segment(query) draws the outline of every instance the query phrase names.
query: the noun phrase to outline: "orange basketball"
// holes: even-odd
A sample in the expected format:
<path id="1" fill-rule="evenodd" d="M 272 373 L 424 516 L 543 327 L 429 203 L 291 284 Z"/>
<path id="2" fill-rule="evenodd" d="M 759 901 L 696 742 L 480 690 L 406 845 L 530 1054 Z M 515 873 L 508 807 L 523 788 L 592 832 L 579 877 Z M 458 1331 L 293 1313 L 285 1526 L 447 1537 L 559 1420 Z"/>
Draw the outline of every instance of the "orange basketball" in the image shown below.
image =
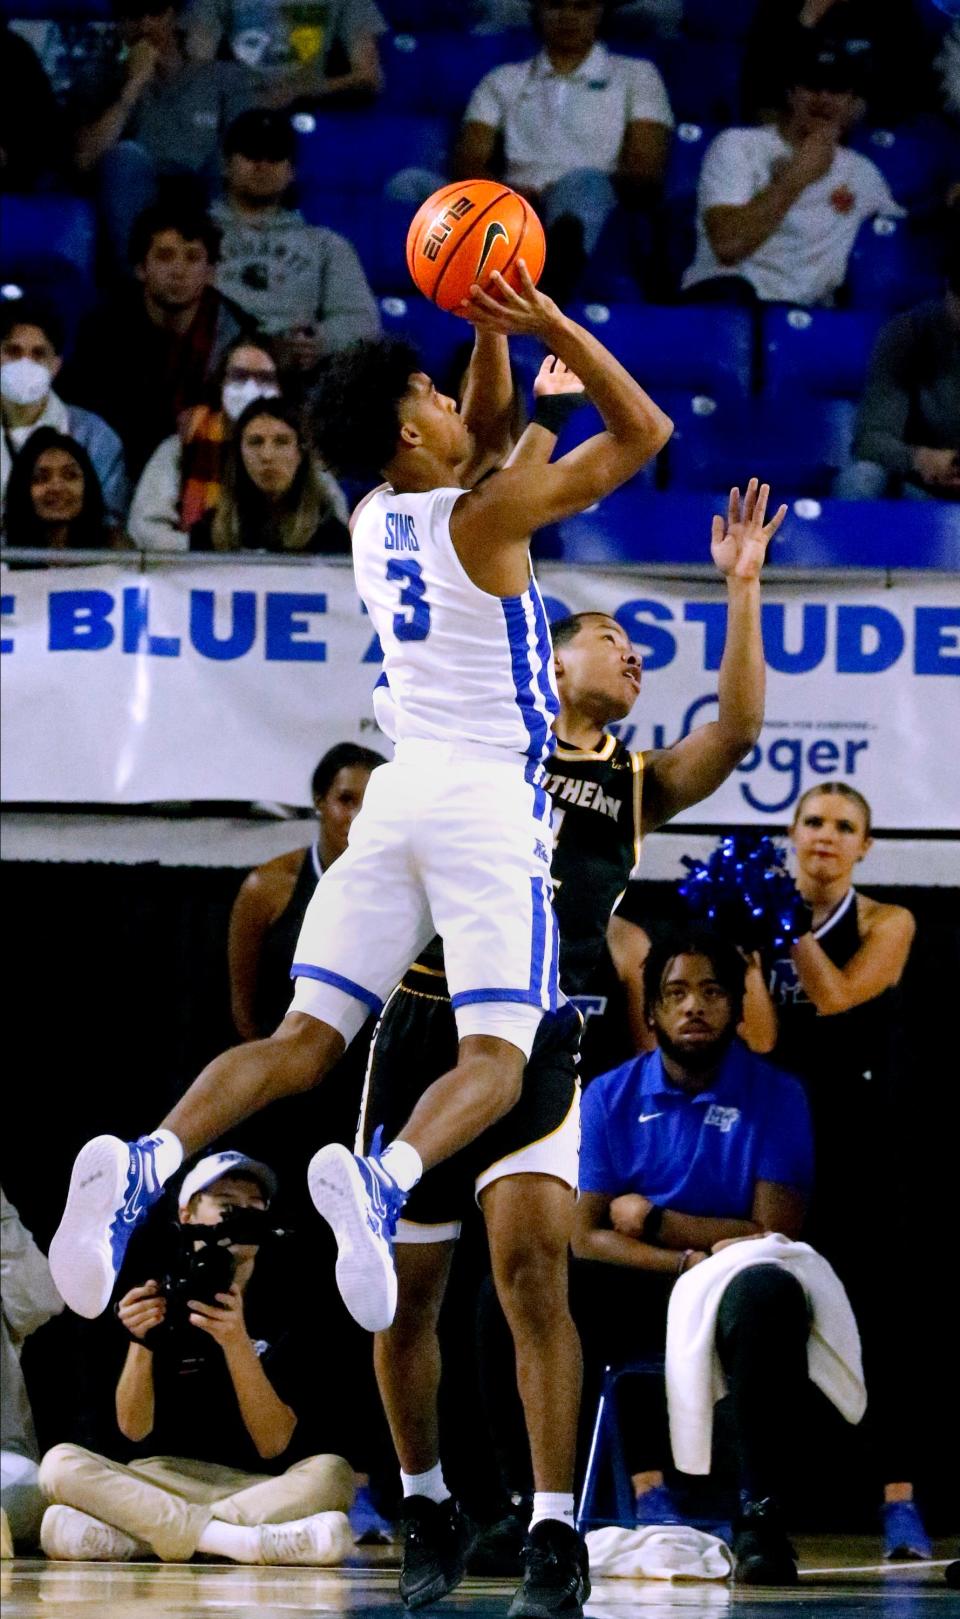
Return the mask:
<path id="1" fill-rule="evenodd" d="M 543 228 L 533 208 L 517 193 L 499 182 L 479 178 L 445 186 L 433 194 L 420 208 L 411 223 L 406 241 L 406 256 L 410 275 L 421 292 L 441 309 L 457 314 L 473 283 L 485 287 L 494 271 L 499 271 L 511 287 L 521 290 L 516 261 L 522 256 L 535 284 L 543 272 L 546 250 Z"/>

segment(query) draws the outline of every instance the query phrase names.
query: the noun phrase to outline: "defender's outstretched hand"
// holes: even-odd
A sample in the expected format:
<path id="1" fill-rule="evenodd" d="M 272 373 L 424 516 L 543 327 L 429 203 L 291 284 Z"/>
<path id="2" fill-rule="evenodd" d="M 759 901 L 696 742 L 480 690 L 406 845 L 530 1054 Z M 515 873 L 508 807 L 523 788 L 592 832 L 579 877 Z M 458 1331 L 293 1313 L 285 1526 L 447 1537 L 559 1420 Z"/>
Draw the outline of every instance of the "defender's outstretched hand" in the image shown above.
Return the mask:
<path id="1" fill-rule="evenodd" d="M 575 394 L 584 392 L 583 384 L 579 377 L 558 358 L 549 354 L 543 362 L 533 385 L 533 393 L 535 398 Z"/>
<path id="2" fill-rule="evenodd" d="M 767 483 L 759 486 L 756 477 L 748 482 L 742 505 L 739 489 L 735 487 L 730 492 L 727 517 L 714 516 L 712 524 L 711 549 L 712 557 L 722 574 L 729 578 L 754 579 L 759 577 L 769 542 L 778 531 L 787 513 L 787 506 L 782 504 L 772 519 L 763 525 L 770 491 Z"/>
<path id="3" fill-rule="evenodd" d="M 509 286 L 499 271 L 493 273 L 490 283 L 499 295 L 495 298 L 476 284 L 471 287 L 470 297 L 463 302 L 458 312 L 477 327 L 509 335 L 531 335 L 547 338 L 563 317 L 555 302 L 537 290 L 524 262 L 521 258 L 518 262 L 518 271 L 523 291 L 519 293 Z"/>

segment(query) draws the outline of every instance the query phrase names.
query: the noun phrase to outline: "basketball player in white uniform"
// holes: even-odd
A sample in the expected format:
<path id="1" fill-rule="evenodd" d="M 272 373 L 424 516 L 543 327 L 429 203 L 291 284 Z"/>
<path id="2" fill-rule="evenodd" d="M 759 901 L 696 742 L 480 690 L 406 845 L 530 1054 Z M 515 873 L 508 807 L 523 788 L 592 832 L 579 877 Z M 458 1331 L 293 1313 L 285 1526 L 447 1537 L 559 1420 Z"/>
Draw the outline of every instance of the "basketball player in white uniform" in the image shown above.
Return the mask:
<path id="1" fill-rule="evenodd" d="M 489 376 L 508 374 L 507 334 L 532 334 L 577 375 L 604 420 L 605 430 L 548 466 L 517 461 L 469 489 L 483 458 L 463 413 L 418 369 L 406 345 L 366 342 L 332 359 L 318 410 L 318 448 L 335 471 L 386 478 L 359 506 L 352 523 L 355 579 L 384 651 L 383 689 L 397 756 L 372 777 L 345 854 L 320 880 L 304 921 L 292 971 L 296 983 L 290 1011 L 273 1037 L 232 1049 L 210 1063 L 155 1133 L 132 1144 L 104 1135 L 87 1144 L 75 1163 L 66 1210 L 50 1250 L 52 1274 L 76 1312 L 95 1317 L 109 1301 L 130 1233 L 180 1162 L 268 1103 L 316 1085 L 434 934 L 441 934 L 460 1043 L 456 1067 L 429 1088 L 383 1156 L 355 1157 L 338 1144 L 320 1150 L 310 1165 L 310 1193 L 338 1239 L 337 1280 L 350 1313 L 370 1331 L 388 1327 L 397 1301 L 391 1235 L 403 1201 L 423 1172 L 471 1142 L 514 1106 L 540 1019 L 557 999 L 557 936 L 551 904 L 551 808 L 541 780 L 558 706 L 547 620 L 528 559 L 531 532 L 582 510 L 631 479 L 666 443 L 673 425 L 608 351 L 536 289 L 521 262 L 522 295 L 497 276 L 496 299 L 476 288 L 464 312 L 478 329 L 476 356 L 487 354 Z"/>

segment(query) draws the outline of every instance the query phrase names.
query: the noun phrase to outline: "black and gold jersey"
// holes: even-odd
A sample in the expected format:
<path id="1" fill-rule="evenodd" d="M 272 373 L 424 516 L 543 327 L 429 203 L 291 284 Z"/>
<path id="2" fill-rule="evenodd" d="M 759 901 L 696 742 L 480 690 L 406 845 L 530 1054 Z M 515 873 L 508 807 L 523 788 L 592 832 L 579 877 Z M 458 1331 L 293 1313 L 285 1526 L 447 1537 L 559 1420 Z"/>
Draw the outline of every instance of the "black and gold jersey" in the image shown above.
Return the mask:
<path id="1" fill-rule="evenodd" d="M 607 927 L 614 906 L 640 856 L 642 757 L 608 734 L 596 750 L 576 750 L 558 739 L 556 748 L 545 768 L 544 785 L 553 799 L 554 854 L 552 866 L 554 905 L 560 931 L 560 986 L 571 998 L 587 992 L 604 952 Z"/>

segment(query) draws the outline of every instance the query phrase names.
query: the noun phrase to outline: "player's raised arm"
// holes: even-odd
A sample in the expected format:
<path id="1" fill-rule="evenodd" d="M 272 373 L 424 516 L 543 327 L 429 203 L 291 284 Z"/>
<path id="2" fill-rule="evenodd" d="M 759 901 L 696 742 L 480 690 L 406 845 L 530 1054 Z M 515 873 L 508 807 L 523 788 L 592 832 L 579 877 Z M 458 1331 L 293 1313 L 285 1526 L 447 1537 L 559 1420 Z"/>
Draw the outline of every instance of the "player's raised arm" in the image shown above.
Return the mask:
<path id="1" fill-rule="evenodd" d="M 475 542 L 485 547 L 525 540 L 533 530 L 582 510 L 630 479 L 665 445 L 673 424 L 607 349 L 536 289 L 521 260 L 522 294 L 514 292 L 498 273 L 493 279 L 501 302 L 476 287 L 463 313 L 480 329 L 504 334 L 533 334 L 581 378 L 587 394 L 603 418 L 606 429 L 544 469 L 519 465 L 505 469 L 458 505 L 450 528 L 457 546 L 471 548 Z"/>
<path id="2" fill-rule="evenodd" d="M 501 334 L 477 327 L 474 345 L 467 371 L 460 414 L 472 436 L 473 444 L 469 457 L 457 470 L 464 487 L 470 487 L 491 468 L 502 464 L 513 449 L 514 387 L 507 338 Z"/>
<path id="3" fill-rule="evenodd" d="M 763 721 L 765 693 L 765 668 L 760 615 L 760 574 L 767 547 L 786 516 L 785 504 L 764 524 L 769 488 L 751 478 L 741 504 L 739 489 L 731 489 L 727 517 L 714 516 L 711 543 L 712 558 L 727 581 L 727 630 L 718 683 L 718 715 L 716 720 L 698 728 L 669 748 L 644 754 L 643 831 L 650 832 L 690 805 L 698 803 L 717 790 L 758 739 Z"/>

